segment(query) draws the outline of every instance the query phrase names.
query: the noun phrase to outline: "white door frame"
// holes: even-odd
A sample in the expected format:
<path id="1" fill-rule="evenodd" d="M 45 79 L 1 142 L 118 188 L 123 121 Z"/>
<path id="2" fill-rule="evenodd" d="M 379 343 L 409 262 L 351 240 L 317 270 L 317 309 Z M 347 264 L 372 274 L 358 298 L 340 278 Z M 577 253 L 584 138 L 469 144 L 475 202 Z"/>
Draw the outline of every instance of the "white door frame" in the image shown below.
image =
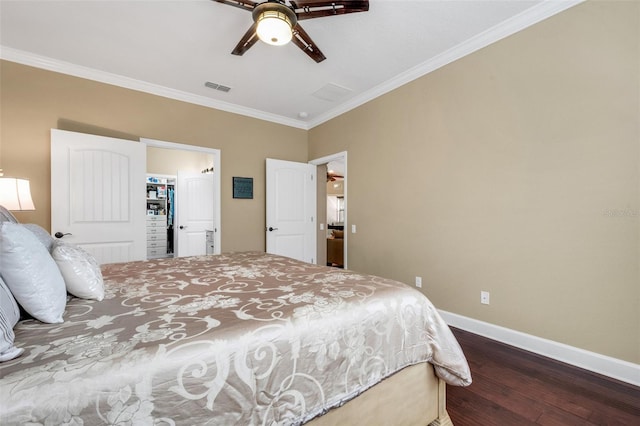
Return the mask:
<path id="1" fill-rule="evenodd" d="M 161 148 L 188 151 L 199 152 L 213 155 L 214 179 L 214 199 L 215 203 L 214 210 L 214 254 L 221 254 L 221 194 L 220 190 L 221 172 L 221 150 L 217 149 L 184 144 L 157 140 L 145 138 L 140 138 L 140 142 L 149 146 Z"/>
<path id="2" fill-rule="evenodd" d="M 328 163 L 332 161 L 344 161 L 344 179 L 343 183 L 344 187 L 344 205 L 345 209 L 344 216 L 344 246 L 343 250 L 344 256 L 344 269 L 348 268 L 348 218 L 348 203 L 347 188 L 348 184 L 347 173 L 348 175 L 347 151 L 343 151 L 309 161 L 309 163 L 316 166 Z"/>

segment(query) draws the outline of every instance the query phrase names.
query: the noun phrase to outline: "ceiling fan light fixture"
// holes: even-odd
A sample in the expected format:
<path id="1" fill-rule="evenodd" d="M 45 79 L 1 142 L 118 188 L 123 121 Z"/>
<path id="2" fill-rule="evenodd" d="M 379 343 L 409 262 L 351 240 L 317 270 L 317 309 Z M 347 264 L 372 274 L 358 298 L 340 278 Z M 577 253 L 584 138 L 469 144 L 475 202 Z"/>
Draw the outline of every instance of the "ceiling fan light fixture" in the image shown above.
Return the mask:
<path id="1" fill-rule="evenodd" d="M 277 46 L 284 45 L 290 42 L 293 36 L 292 28 L 296 25 L 297 21 L 295 13 L 287 7 L 278 3 L 273 3 L 269 2 L 258 5 L 254 11 L 254 19 L 257 24 L 256 32 L 260 40 L 268 44 Z"/>

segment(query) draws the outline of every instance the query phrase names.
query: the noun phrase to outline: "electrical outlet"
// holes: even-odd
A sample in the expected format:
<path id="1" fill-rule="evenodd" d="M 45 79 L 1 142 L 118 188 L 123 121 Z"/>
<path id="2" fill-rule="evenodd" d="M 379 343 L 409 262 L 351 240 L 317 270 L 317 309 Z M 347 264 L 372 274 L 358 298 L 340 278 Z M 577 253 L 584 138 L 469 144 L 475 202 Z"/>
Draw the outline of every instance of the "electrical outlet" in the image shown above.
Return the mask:
<path id="1" fill-rule="evenodd" d="M 481 304 L 484 304 L 489 305 L 490 303 L 490 293 L 486 291 L 481 291 L 481 295 L 480 300 Z"/>
<path id="2" fill-rule="evenodd" d="M 418 276 L 416 276 L 415 279 L 415 286 L 419 288 L 423 287 L 422 286 L 422 278 Z"/>

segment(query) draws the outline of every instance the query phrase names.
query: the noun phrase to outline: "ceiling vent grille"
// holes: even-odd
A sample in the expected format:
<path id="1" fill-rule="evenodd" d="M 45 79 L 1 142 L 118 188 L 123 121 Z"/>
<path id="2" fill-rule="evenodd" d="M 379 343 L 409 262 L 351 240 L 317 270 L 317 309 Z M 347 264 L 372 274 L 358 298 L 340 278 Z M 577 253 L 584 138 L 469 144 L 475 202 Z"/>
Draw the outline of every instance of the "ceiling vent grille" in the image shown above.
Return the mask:
<path id="1" fill-rule="evenodd" d="M 322 87 L 312 94 L 314 97 L 324 100 L 334 102 L 345 99 L 349 95 L 354 91 L 348 88 L 343 87 L 333 83 L 329 83 Z"/>
<path id="2" fill-rule="evenodd" d="M 232 89 L 230 87 L 207 81 L 206 83 L 205 81 L 205 86 L 209 88 L 224 92 L 228 92 Z"/>

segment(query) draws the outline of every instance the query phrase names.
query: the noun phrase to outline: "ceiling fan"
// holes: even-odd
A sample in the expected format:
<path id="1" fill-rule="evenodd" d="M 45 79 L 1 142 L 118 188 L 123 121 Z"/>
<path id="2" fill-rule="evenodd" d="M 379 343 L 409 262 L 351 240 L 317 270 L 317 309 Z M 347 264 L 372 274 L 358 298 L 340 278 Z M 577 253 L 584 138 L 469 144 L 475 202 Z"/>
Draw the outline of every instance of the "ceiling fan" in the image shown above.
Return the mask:
<path id="1" fill-rule="evenodd" d="M 291 41 L 295 44 L 314 60 L 319 63 L 326 58 L 297 21 L 301 20 L 357 12 L 369 11 L 369 0 L 290 0 L 288 5 L 282 0 L 269 0 L 262 2 L 257 2 L 250 0 L 215 0 L 215 1 L 240 8 L 246 10 L 251 11 L 254 22 L 244 35 L 231 53 L 235 55 L 241 56 L 256 43 L 258 39 L 273 45 L 283 45 Z"/>
<path id="2" fill-rule="evenodd" d="M 327 173 L 327 182 L 332 182 L 340 179 L 344 179 L 344 175 L 340 175 L 335 172 L 331 170 L 330 169 Z"/>

